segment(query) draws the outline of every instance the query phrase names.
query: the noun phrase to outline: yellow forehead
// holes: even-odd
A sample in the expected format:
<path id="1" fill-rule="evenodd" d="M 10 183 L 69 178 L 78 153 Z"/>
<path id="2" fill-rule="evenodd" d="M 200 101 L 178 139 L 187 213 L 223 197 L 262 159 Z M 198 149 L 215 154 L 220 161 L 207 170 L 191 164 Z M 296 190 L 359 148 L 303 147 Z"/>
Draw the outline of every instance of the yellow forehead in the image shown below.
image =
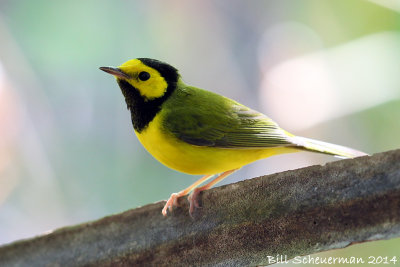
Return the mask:
<path id="1" fill-rule="evenodd" d="M 120 67 L 124 67 L 133 66 L 133 67 L 138 65 L 140 64 L 144 64 L 138 59 L 133 59 L 128 61 L 127 61 L 120 66 Z"/>
<path id="2" fill-rule="evenodd" d="M 123 63 L 121 66 L 117 67 L 123 71 L 123 72 L 127 74 L 133 78 L 137 78 L 137 76 L 140 72 L 145 71 L 149 73 L 149 74 L 153 74 L 153 76 L 160 76 L 160 73 L 156 70 L 143 64 L 139 59 L 133 59 Z"/>
<path id="3" fill-rule="evenodd" d="M 126 74 L 132 78 L 126 80 L 139 91 L 142 96 L 149 100 L 163 96 L 167 89 L 168 85 L 164 78 L 157 70 L 148 66 L 143 63 L 138 59 L 133 59 L 124 63 L 120 66 L 118 68 Z M 147 72 L 150 74 L 150 78 L 146 81 L 142 81 L 138 78 L 139 72 Z"/>

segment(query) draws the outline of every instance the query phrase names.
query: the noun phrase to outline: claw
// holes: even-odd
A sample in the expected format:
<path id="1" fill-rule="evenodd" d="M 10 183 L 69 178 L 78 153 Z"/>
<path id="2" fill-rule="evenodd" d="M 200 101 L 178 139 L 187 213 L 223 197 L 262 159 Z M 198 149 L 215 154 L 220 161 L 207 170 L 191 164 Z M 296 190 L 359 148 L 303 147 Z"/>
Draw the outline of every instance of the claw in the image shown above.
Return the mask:
<path id="1" fill-rule="evenodd" d="M 163 216 L 165 216 L 167 215 L 167 211 L 168 209 L 171 213 L 172 212 L 173 206 L 178 206 L 177 199 L 181 196 L 177 193 L 172 193 L 170 197 L 167 201 L 162 211 Z"/>
<path id="2" fill-rule="evenodd" d="M 195 188 L 192 192 L 188 197 L 188 200 L 190 204 L 189 211 L 190 216 L 193 217 L 193 213 L 195 208 L 201 208 L 199 204 L 198 198 L 199 194 L 202 190 L 198 188 Z"/>
<path id="3" fill-rule="evenodd" d="M 214 175 L 206 175 L 187 188 L 183 190 L 178 193 L 173 193 L 168 200 L 162 210 L 162 214 L 166 217 L 168 209 L 171 213 L 173 206 L 178 206 L 178 198 L 187 195 L 191 190 L 192 192 L 188 197 L 188 199 L 190 204 L 189 211 L 191 217 L 193 218 L 193 213 L 195 208 L 200 208 L 198 200 L 198 196 L 200 192 L 206 190 L 210 188 L 218 182 L 222 180 L 235 171 L 235 170 L 226 171 L 213 180 L 207 184 L 201 187 L 197 188 L 200 184 L 212 177 Z"/>

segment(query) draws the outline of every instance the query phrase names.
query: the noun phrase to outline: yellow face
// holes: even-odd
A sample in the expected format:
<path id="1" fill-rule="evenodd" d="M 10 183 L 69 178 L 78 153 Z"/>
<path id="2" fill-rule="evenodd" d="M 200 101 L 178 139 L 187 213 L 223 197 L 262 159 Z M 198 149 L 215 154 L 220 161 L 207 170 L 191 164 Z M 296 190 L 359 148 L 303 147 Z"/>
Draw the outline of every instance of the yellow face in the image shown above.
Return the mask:
<path id="1" fill-rule="evenodd" d="M 138 59 L 135 59 L 127 61 L 120 66 L 118 68 L 130 78 L 123 78 L 140 92 L 140 93 L 146 100 L 150 100 L 161 97 L 163 96 L 167 89 L 168 85 L 166 81 L 157 70 L 147 66 Z M 121 78 L 116 77 L 120 80 Z"/>

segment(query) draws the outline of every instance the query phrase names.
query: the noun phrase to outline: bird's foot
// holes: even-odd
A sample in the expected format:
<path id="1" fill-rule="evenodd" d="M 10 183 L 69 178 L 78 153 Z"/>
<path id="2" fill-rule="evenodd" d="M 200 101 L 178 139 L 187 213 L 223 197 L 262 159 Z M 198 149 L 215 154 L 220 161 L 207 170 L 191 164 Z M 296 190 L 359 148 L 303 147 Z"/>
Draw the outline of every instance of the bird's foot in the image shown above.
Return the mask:
<path id="1" fill-rule="evenodd" d="M 204 190 L 200 189 L 202 188 L 195 188 L 192 192 L 188 197 L 189 205 L 190 203 L 189 209 L 189 213 L 191 217 L 193 217 L 193 213 L 195 208 L 201 208 L 199 204 L 199 199 L 198 201 L 199 193 Z"/>
<path id="2" fill-rule="evenodd" d="M 178 201 L 177 201 L 180 196 L 181 198 L 181 194 L 177 193 L 172 193 L 170 197 L 167 201 L 162 211 L 163 216 L 166 216 L 167 214 L 167 210 L 169 210 L 171 212 L 174 206 L 178 206 Z"/>

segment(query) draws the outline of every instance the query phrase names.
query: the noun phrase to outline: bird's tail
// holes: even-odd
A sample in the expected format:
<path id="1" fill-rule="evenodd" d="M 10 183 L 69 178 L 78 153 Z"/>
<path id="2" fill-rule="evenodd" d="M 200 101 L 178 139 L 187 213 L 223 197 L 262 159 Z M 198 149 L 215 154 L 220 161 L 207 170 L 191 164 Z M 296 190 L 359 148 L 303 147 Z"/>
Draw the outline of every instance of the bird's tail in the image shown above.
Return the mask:
<path id="1" fill-rule="evenodd" d="M 320 141 L 311 139 L 297 136 L 293 136 L 293 142 L 297 145 L 305 149 L 306 150 L 310 150 L 310 151 L 333 155 L 340 158 L 351 158 L 369 155 L 365 153 L 351 148 Z"/>

